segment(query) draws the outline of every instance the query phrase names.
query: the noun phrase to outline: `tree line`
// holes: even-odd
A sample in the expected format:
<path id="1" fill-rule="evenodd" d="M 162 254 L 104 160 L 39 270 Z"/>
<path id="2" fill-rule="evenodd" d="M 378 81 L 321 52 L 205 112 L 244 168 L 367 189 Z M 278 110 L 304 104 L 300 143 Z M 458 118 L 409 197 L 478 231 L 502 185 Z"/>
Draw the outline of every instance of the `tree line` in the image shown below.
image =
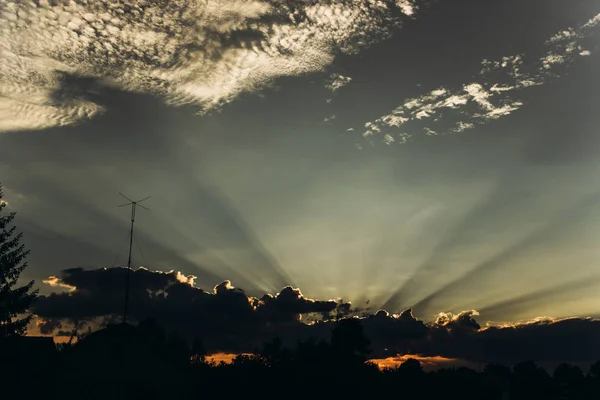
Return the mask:
<path id="1" fill-rule="evenodd" d="M 291 399 L 322 398 L 386 398 L 390 396 L 401 399 L 528 400 L 588 400 L 600 398 L 600 361 L 595 363 L 585 372 L 580 367 L 566 363 L 560 364 L 551 373 L 529 360 L 510 366 L 490 364 L 478 370 L 465 367 L 441 368 L 426 372 L 419 361 L 410 358 L 395 368 L 380 368 L 370 361 L 369 339 L 364 333 L 360 319 L 344 319 L 337 322 L 328 340 L 309 340 L 297 342 L 295 346 L 285 347 L 279 337 L 267 342 L 251 353 L 237 355 L 230 363 L 210 361 L 199 336 L 189 343 L 175 333 L 168 333 L 153 320 L 143 320 L 135 329 L 141 337 L 148 339 L 154 349 L 165 349 L 154 354 L 173 367 L 170 373 L 162 373 L 162 380 L 135 375 L 136 361 L 132 361 L 130 371 L 117 385 L 120 391 L 128 394 L 126 398 L 176 398 L 195 399 L 205 396 L 223 396 L 227 398 L 241 396 L 272 398 L 283 396 Z M 82 398 L 89 392 L 90 382 L 83 381 L 70 385 L 73 389 L 69 398 Z M 91 334 L 72 345 L 61 347 L 60 356 L 68 360 L 70 351 L 74 352 L 88 340 L 93 339 Z M 101 381 L 94 393 L 103 395 L 95 398 L 105 398 L 115 392 L 104 392 L 107 381 Z M 70 376 L 67 370 L 59 368 L 61 376 Z"/>

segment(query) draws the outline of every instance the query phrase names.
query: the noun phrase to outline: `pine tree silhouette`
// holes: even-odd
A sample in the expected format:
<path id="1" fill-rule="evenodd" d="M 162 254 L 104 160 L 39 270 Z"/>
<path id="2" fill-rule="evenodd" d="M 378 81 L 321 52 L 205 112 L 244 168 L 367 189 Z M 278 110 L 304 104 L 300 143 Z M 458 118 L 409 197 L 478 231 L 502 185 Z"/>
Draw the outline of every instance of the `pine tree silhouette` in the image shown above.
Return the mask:
<path id="1" fill-rule="evenodd" d="M 3 214 L 8 203 L 2 201 L 3 195 L 2 187 L 0 183 L 0 336 L 23 336 L 32 317 L 27 311 L 37 295 L 37 291 L 32 291 L 34 280 L 21 287 L 16 287 L 19 276 L 27 265 L 25 260 L 29 252 L 21 242 L 22 237 L 21 233 L 16 234 L 16 228 L 11 226 L 16 213 Z"/>

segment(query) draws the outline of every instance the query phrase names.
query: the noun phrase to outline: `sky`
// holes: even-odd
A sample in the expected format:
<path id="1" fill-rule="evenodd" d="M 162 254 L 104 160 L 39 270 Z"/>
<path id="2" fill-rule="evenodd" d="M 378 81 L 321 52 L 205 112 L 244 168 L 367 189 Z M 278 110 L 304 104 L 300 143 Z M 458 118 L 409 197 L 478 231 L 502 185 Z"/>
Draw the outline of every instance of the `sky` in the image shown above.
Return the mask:
<path id="1" fill-rule="evenodd" d="M 286 306 L 293 315 L 332 312 L 341 305 L 354 313 L 392 319 L 411 308 L 407 318 L 437 327 L 477 319 L 478 326 L 515 326 L 592 323 L 584 318 L 598 316 L 600 207 L 599 83 L 600 3 L 590 0 L 407 0 L 307 1 L 180 0 L 174 1 L 110 1 L 2 2 L 0 8 L 0 177 L 9 207 L 31 253 L 23 281 L 34 279 L 42 297 L 37 314 L 54 329 L 63 321 L 98 318 L 117 313 L 127 256 L 129 210 L 119 192 L 135 200 L 151 196 L 137 212 L 132 266 L 139 269 L 139 303 L 149 293 L 160 296 L 169 291 L 163 285 L 183 284 L 209 297 L 232 291 L 259 312 L 279 320 Z M 102 307 L 92 312 L 72 307 L 79 295 Z M 219 343 L 219 350 L 246 350 Z"/>

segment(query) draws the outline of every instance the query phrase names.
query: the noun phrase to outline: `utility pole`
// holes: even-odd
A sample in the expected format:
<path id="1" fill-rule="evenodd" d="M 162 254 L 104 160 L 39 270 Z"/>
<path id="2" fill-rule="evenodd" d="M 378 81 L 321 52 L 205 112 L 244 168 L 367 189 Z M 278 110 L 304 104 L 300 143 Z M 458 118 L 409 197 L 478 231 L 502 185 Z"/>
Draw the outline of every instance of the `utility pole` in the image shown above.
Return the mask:
<path id="1" fill-rule="evenodd" d="M 126 323 L 128 311 L 130 279 L 131 267 L 131 260 L 133 239 L 134 227 L 136 208 L 138 206 L 144 209 L 149 210 L 149 209 L 139 204 L 144 201 L 149 199 L 151 196 L 145 198 L 137 201 L 133 201 L 121 193 L 118 194 L 126 199 L 128 203 L 120 205 L 119 207 L 131 205 L 131 221 L 129 243 L 129 251 L 126 278 L 125 298 L 123 318 L 123 323 Z"/>

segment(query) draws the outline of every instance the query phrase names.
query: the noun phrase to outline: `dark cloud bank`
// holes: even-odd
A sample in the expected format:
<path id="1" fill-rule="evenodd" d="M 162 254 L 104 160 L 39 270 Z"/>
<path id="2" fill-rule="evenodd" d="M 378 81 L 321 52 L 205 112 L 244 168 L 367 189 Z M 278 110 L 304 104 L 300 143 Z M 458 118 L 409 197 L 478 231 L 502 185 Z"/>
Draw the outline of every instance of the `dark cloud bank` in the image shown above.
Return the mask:
<path id="1" fill-rule="evenodd" d="M 398 315 L 391 315 L 382 310 L 374 314 L 366 314 L 346 303 L 339 303 L 333 300 L 319 301 L 305 298 L 299 289 L 285 287 L 276 295 L 267 294 L 260 298 L 250 296 L 226 280 L 209 292 L 194 286 L 193 277 L 174 272 L 158 272 L 141 268 L 130 273 L 131 283 L 129 315 L 132 321 L 152 317 L 168 329 L 175 330 L 189 337 L 201 335 L 209 352 L 248 352 L 260 347 L 263 342 L 277 336 L 286 344 L 294 345 L 297 340 L 328 338 L 337 317 L 348 318 L 361 314 L 364 328 L 372 343 L 373 357 L 383 357 L 408 353 L 466 359 L 475 362 L 492 362 L 513 363 L 525 360 L 544 362 L 564 361 L 573 362 L 588 362 L 600 359 L 600 320 L 575 318 L 557 320 L 548 319 L 502 327 L 481 327 L 475 318 L 477 311 L 465 311 L 456 315 L 441 313 L 435 322 L 428 323 L 418 320 L 409 309 Z M 41 296 L 33 307 L 42 333 L 66 334 L 67 327 L 82 322 L 92 324 L 102 321 L 114 321 L 122 316 L 124 302 L 125 268 L 86 270 L 74 268 L 63 270 L 60 277 L 52 277 L 46 282 L 66 288 L 69 292 Z"/>

